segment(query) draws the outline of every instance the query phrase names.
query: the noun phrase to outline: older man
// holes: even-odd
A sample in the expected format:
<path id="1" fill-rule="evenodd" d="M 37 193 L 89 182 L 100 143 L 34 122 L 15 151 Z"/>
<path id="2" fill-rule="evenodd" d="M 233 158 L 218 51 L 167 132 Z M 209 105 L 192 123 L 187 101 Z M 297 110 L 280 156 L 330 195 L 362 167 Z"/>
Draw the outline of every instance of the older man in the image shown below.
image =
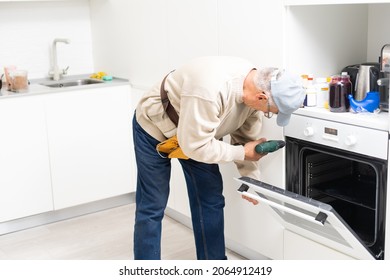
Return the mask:
<path id="1" fill-rule="evenodd" d="M 243 58 L 215 56 L 197 58 L 170 73 L 163 82 L 159 81 L 152 89 L 143 96 L 138 104 L 133 121 L 133 134 L 138 173 L 136 196 L 136 212 L 134 234 L 134 259 L 161 259 L 161 224 L 168 199 L 171 168 L 171 158 L 156 151 L 156 146 L 161 142 L 176 135 L 182 152 L 190 159 L 179 159 L 185 176 L 190 204 L 192 222 L 198 259 L 226 259 L 224 233 L 224 198 L 222 193 L 223 185 L 218 163 L 227 162 L 235 162 L 241 175 L 259 179 L 258 161 L 263 155 L 255 153 L 255 146 L 267 139 L 261 138 L 262 115 L 269 118 L 277 113 L 277 124 L 281 126 L 287 125 L 291 113 L 302 105 L 304 98 L 304 92 L 300 77 L 275 68 L 259 68 Z M 171 108 L 179 117 L 177 124 L 170 119 L 162 104 L 161 86 L 169 99 Z M 219 140 L 226 135 L 231 135 L 231 144 Z"/>

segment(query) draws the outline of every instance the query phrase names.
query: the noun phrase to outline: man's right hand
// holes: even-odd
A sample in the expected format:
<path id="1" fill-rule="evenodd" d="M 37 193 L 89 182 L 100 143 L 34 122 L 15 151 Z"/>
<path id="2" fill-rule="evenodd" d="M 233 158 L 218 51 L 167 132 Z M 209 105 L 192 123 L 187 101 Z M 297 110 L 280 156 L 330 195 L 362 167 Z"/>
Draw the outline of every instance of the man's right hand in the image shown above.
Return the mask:
<path id="1" fill-rule="evenodd" d="M 255 147 L 259 144 L 265 142 L 266 140 L 265 138 L 261 138 L 261 139 L 249 142 L 244 145 L 245 153 L 245 160 L 252 161 L 257 161 L 259 160 L 264 156 L 268 154 L 260 154 L 255 151 Z"/>

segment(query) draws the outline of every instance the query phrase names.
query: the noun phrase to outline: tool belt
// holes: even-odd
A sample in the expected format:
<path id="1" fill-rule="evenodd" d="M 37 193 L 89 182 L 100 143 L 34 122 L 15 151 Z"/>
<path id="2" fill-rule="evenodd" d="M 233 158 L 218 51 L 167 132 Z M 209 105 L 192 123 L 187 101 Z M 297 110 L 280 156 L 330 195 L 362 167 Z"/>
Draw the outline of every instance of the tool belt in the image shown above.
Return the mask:
<path id="1" fill-rule="evenodd" d="M 160 143 L 156 147 L 157 151 L 161 157 L 176 158 L 185 159 L 189 159 L 183 152 L 179 145 L 176 135 Z M 174 72 L 172 71 L 166 75 L 163 80 L 160 88 L 160 92 L 162 104 L 165 111 L 170 119 L 177 127 L 178 123 L 179 117 L 173 106 L 171 104 L 164 86 L 166 79 L 170 73 Z M 161 153 L 167 154 L 167 156 L 162 155 Z"/>

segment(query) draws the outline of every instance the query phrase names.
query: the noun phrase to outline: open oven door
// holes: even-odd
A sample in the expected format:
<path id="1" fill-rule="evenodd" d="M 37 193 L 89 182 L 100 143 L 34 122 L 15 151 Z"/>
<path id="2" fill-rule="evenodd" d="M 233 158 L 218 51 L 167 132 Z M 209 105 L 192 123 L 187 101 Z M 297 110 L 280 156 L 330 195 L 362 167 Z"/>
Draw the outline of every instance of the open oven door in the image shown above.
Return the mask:
<path id="1" fill-rule="evenodd" d="M 269 206 L 270 211 L 285 228 L 300 235 L 329 247 L 333 249 L 357 259 L 375 260 L 374 256 L 370 253 L 366 246 L 333 208 L 329 204 L 323 203 L 265 183 L 248 177 L 234 178 L 242 184 L 238 192 Z"/>

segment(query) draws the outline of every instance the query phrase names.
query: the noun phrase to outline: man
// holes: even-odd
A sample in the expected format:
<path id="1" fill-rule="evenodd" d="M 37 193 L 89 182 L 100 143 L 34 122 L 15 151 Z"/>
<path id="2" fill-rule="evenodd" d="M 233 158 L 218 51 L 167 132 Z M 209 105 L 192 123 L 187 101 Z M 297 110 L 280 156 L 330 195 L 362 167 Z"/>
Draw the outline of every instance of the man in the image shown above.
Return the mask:
<path id="1" fill-rule="evenodd" d="M 190 204 L 192 222 L 198 259 L 226 259 L 225 250 L 223 209 L 225 204 L 222 192 L 222 180 L 218 164 L 224 162 L 235 162 L 241 175 L 259 179 L 258 161 L 263 155 L 255 153 L 255 146 L 265 140 L 261 135 L 262 116 L 270 118 L 273 114 L 277 114 L 277 123 L 281 126 L 287 125 L 291 113 L 302 105 L 304 98 L 304 91 L 299 77 L 274 68 L 257 68 L 251 63 L 239 57 L 204 57 L 193 60 L 172 72 L 167 76 L 163 86 L 173 107 L 180 117 L 177 126 L 172 122 L 163 107 L 160 94 L 161 81 L 142 97 L 138 105 L 133 122 L 133 133 L 138 173 L 136 196 L 136 211 L 134 233 L 134 259 L 160 259 L 161 224 L 168 198 L 171 167 L 170 158 L 160 155 L 156 150 L 156 146 L 161 142 L 176 135 L 183 153 L 191 159 L 179 159 L 185 176 Z M 226 135 L 231 135 L 231 144 L 219 140 Z"/>

